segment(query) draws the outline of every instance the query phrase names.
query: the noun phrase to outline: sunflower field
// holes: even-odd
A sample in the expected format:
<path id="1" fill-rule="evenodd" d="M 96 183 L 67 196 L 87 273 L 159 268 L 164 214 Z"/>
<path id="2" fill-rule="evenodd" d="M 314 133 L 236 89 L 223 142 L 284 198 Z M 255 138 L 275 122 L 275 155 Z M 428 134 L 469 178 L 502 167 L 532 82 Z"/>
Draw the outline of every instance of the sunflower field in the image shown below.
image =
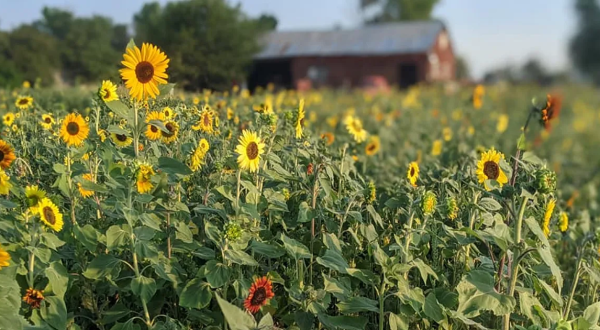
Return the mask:
<path id="1" fill-rule="evenodd" d="M 359 91 L 316 90 L 304 93 L 267 88 L 251 92 L 237 87 L 225 92 L 182 93 L 168 78 L 169 57 L 154 45 L 130 43 L 122 58 L 121 83 L 102 81 L 95 92 L 79 88 L 62 90 L 40 89 L 27 83 L 15 90 L 0 90 L 1 131 L 0 149 L 0 329 L 99 329 L 103 330 L 248 329 L 454 329 L 600 329 L 600 233 L 598 229 L 600 168 L 599 94 L 585 85 L 547 91 L 535 86 L 485 86 L 467 87 L 425 86 L 375 95 Z"/>

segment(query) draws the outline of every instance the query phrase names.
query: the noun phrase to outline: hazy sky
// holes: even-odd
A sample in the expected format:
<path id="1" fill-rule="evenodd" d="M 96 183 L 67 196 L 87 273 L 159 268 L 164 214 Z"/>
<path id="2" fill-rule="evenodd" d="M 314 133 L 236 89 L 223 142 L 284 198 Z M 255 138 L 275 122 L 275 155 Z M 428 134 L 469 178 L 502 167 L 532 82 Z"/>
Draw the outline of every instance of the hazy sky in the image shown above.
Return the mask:
<path id="1" fill-rule="evenodd" d="M 551 69 L 561 69 L 569 66 L 567 47 L 568 41 L 576 26 L 576 19 L 573 9 L 573 0 L 441 0 L 434 12 L 434 17 L 442 19 L 447 23 L 455 48 L 455 52 L 466 57 L 476 77 L 480 76 L 485 70 L 509 63 L 521 63 L 531 56 L 537 57 Z M 241 3 L 243 9 L 252 17 L 264 12 L 275 15 L 279 21 L 278 29 L 285 30 L 329 29 L 336 25 L 346 28 L 358 26 L 361 20 L 361 15 L 357 8 L 358 0 L 228 0 L 232 3 Z M 100 14 L 110 16 L 118 23 L 130 23 L 133 14 L 141 8 L 145 0 L 105 0 L 99 1 L 77 0 L 0 0 L 2 9 L 0 13 L 0 29 L 7 30 L 20 24 L 30 22 L 40 17 L 41 8 L 46 5 L 66 8 L 80 15 Z M 164 3 L 168 0 L 159 0 Z"/>

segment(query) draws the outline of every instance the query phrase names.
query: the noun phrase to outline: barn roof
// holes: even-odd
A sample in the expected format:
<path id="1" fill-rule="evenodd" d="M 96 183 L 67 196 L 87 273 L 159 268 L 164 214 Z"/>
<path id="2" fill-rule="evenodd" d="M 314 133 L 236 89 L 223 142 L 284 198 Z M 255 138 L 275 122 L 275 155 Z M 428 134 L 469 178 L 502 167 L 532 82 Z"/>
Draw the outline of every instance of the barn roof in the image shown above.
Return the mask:
<path id="1" fill-rule="evenodd" d="M 429 51 L 438 35 L 445 27 L 441 21 L 431 20 L 433 21 L 422 21 L 378 24 L 370 25 L 356 29 L 346 30 L 316 31 L 292 31 L 288 32 L 278 31 L 269 33 L 263 37 L 262 41 L 264 49 L 254 57 L 257 59 L 266 59 L 308 56 L 386 55 L 397 54 L 421 53 Z"/>

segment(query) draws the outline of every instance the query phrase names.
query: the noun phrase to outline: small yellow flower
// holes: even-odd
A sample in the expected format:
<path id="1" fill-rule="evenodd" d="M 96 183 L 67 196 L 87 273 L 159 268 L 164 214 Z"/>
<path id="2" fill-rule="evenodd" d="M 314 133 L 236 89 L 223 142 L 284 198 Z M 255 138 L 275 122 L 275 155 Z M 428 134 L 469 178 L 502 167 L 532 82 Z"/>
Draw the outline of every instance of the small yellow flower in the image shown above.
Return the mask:
<path id="1" fill-rule="evenodd" d="M 27 81 L 23 81 L 22 86 L 25 89 L 29 89 L 31 86 L 30 82 L 26 80 Z"/>
<path id="2" fill-rule="evenodd" d="M 15 106 L 22 110 L 26 110 L 31 107 L 33 106 L 33 98 L 29 96 L 19 96 L 15 102 Z"/>
<path id="3" fill-rule="evenodd" d="M 449 141 L 452 139 L 452 131 L 450 127 L 445 127 L 442 132 L 443 137 L 444 141 L 448 142 Z"/>
<path id="4" fill-rule="evenodd" d="M 7 112 L 2 118 L 4 126 L 5 125 L 8 127 L 10 127 L 13 123 L 16 117 L 14 113 L 10 112 Z"/>
<path id="5" fill-rule="evenodd" d="M 8 175 L 2 170 L 0 168 L 0 194 L 4 195 L 8 195 L 11 188 L 12 188 L 12 184 L 10 183 L 10 179 Z"/>
<path id="6" fill-rule="evenodd" d="M 550 233 L 550 222 L 553 211 L 555 207 L 556 202 L 553 198 L 548 202 L 544 216 L 544 218 L 542 228 L 544 233 L 546 237 L 549 237 Z"/>
<path id="7" fill-rule="evenodd" d="M 509 121 L 509 119 L 508 115 L 504 114 L 502 114 L 498 117 L 497 126 L 497 132 L 502 133 L 507 129 Z"/>
<path id="8" fill-rule="evenodd" d="M 265 145 L 257 134 L 251 131 L 244 130 L 241 137 L 239 139 L 239 143 L 235 150 L 238 155 L 237 161 L 240 169 L 244 170 L 248 170 L 251 172 L 257 172 L 259 167 L 260 159 L 260 155 L 264 153 L 265 149 Z"/>
<path id="9" fill-rule="evenodd" d="M 378 136 L 371 136 L 365 148 L 365 152 L 367 156 L 372 156 L 378 153 L 380 149 L 381 145 L 380 140 Z"/>
<path id="10" fill-rule="evenodd" d="M 42 119 L 40 123 L 43 128 L 47 130 L 51 129 L 52 127 L 55 123 L 55 121 L 52 115 L 53 114 L 48 113 L 42 115 Z"/>
<path id="11" fill-rule="evenodd" d="M 569 220 L 568 216 L 566 212 L 561 212 L 560 215 L 560 219 L 559 228 L 562 233 L 565 233 L 568 229 L 569 224 Z"/>
<path id="12" fill-rule="evenodd" d="M 432 146 L 431 155 L 436 156 L 440 155 L 442 150 L 442 140 L 439 139 L 434 141 Z"/>
<path id="13" fill-rule="evenodd" d="M 410 162 L 408 170 L 407 173 L 407 177 L 410 183 L 413 187 L 416 187 L 417 180 L 419 176 L 419 168 L 418 163 L 414 162 Z"/>
<path id="14" fill-rule="evenodd" d="M 83 188 L 81 183 L 78 183 L 78 189 L 80 193 L 83 198 L 87 198 L 93 195 L 94 195 L 94 191 L 88 190 L 87 190 L 84 188 Z M 83 174 L 82 177 L 83 179 L 92 182 L 94 182 L 93 177 L 91 173 L 85 173 L 87 174 Z"/>
<path id="15" fill-rule="evenodd" d="M 106 102 L 114 101 L 119 99 L 118 95 L 117 94 L 117 86 L 110 81 L 108 80 L 103 80 L 100 88 L 98 94 L 103 101 Z"/>

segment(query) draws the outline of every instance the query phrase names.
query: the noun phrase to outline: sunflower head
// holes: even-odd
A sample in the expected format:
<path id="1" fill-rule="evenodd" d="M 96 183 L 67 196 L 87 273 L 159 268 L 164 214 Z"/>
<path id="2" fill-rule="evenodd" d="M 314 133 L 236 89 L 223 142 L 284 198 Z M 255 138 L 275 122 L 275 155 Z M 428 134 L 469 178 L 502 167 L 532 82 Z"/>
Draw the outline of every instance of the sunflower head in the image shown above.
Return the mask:
<path id="1" fill-rule="evenodd" d="M 168 120 L 165 124 L 166 131 L 160 131 L 163 143 L 168 144 L 173 142 L 177 140 L 179 130 L 179 126 L 178 123 L 172 120 Z"/>
<path id="2" fill-rule="evenodd" d="M 147 100 L 149 98 L 156 98 L 160 93 L 158 87 L 159 84 L 166 84 L 168 76 L 166 70 L 168 66 L 169 60 L 166 55 L 155 46 L 147 43 L 143 43 L 141 50 L 136 46 L 128 47 L 123 57 L 124 59 L 121 63 L 126 67 L 120 70 L 121 78 L 125 81 L 125 86 L 129 89 L 131 97 L 141 101 Z"/>
<path id="3" fill-rule="evenodd" d="M 548 94 L 546 104 L 542 110 L 540 110 L 540 118 L 539 122 L 546 130 L 550 130 L 551 126 L 549 122 L 559 116 L 562 104 L 562 98 L 558 95 L 552 95 Z"/>
<path id="4" fill-rule="evenodd" d="M 203 138 L 204 139 L 201 139 L 197 147 L 193 153 L 192 154 L 190 160 L 190 167 L 194 172 L 200 169 L 201 167 L 204 163 L 204 159 L 209 149 L 209 144 L 207 140 Z"/>
<path id="5" fill-rule="evenodd" d="M 47 130 L 51 129 L 52 127 L 55 123 L 55 121 L 52 115 L 53 114 L 47 113 L 46 114 L 42 114 L 41 122 L 40 123 L 43 128 Z"/>
<path id="6" fill-rule="evenodd" d="M 568 230 L 569 224 L 569 220 L 568 215 L 566 212 L 562 212 L 561 211 L 560 216 L 559 228 L 562 233 L 564 233 Z"/>
<path id="7" fill-rule="evenodd" d="M 412 186 L 415 187 L 419 176 L 419 166 L 417 162 L 411 162 L 408 167 L 407 176 L 407 178 Z"/>
<path id="8" fill-rule="evenodd" d="M 326 133 L 321 134 L 321 139 L 325 140 L 325 144 L 328 146 L 332 145 L 333 144 L 335 140 L 335 136 L 331 133 L 330 132 L 326 132 Z"/>
<path id="9" fill-rule="evenodd" d="M 305 102 L 303 98 L 299 101 L 298 111 L 296 119 L 295 128 L 296 138 L 298 139 L 302 138 L 305 115 L 305 113 L 304 106 Z"/>
<path id="10" fill-rule="evenodd" d="M 241 227 L 238 223 L 234 222 L 230 222 L 225 225 L 225 235 L 224 235 L 226 239 L 232 242 L 239 240 L 242 236 L 243 231 Z"/>
<path id="11" fill-rule="evenodd" d="M 437 198 L 435 194 L 431 191 L 426 191 L 421 200 L 421 210 L 424 215 L 429 215 L 434 214 L 437 203 Z"/>
<path id="12" fill-rule="evenodd" d="M 11 264 L 10 263 L 11 258 L 9 253 L 2 248 L 2 246 L 0 246 L 0 271 L 3 267 L 7 267 Z"/>
<path id="13" fill-rule="evenodd" d="M 132 144 L 133 139 L 129 136 L 126 134 L 111 133 L 111 139 L 115 145 L 119 148 L 123 148 L 128 146 Z"/>
<path id="14" fill-rule="evenodd" d="M 12 186 L 10 182 L 10 177 L 3 171 L 5 170 L 0 169 L 0 194 L 4 195 L 8 195 Z"/>
<path id="15" fill-rule="evenodd" d="M 209 107 L 205 107 L 200 113 L 200 117 L 198 121 L 195 125 L 192 126 L 192 129 L 197 131 L 199 130 L 203 132 L 208 134 L 212 134 L 214 132 L 213 125 L 214 119 L 216 119 L 213 112 Z"/>
<path id="16" fill-rule="evenodd" d="M 80 193 L 83 198 L 87 198 L 94 195 L 94 191 L 88 190 L 84 188 L 83 187 L 81 183 L 78 183 L 78 189 Z M 93 182 L 93 176 L 91 173 L 87 173 L 82 175 L 82 179 L 88 181 Z"/>
<path id="17" fill-rule="evenodd" d="M 117 93 L 117 86 L 110 81 L 108 80 L 103 80 L 100 88 L 98 92 L 99 97 L 105 102 L 107 102 L 114 101 L 119 99 Z"/>
<path id="18" fill-rule="evenodd" d="M 20 109 L 22 110 L 26 110 L 31 107 L 33 106 L 33 98 L 29 96 L 20 96 L 16 99 L 15 104 L 15 106 Z"/>
<path id="19" fill-rule="evenodd" d="M 16 158 L 13 148 L 3 140 L 0 140 L 0 168 L 5 169 L 7 169 Z"/>
<path id="20" fill-rule="evenodd" d="M 139 193 L 146 193 L 151 191 L 153 187 L 151 180 L 152 177 L 155 173 L 151 165 L 145 164 L 140 164 L 139 166 L 136 183 L 137 189 Z"/>
<path id="21" fill-rule="evenodd" d="M 31 308 L 36 309 L 40 308 L 41 302 L 45 299 L 43 294 L 43 290 L 37 290 L 32 288 L 28 288 L 25 294 L 22 299 L 26 304 L 30 305 Z"/>
<path id="22" fill-rule="evenodd" d="M 170 107 L 164 107 L 162 111 L 163 114 L 165 119 L 163 120 L 169 120 L 174 118 L 176 114 L 175 113 Z"/>
<path id="23" fill-rule="evenodd" d="M 378 136 L 371 136 L 365 148 L 365 152 L 368 156 L 372 156 L 378 153 L 380 149 L 381 145 L 380 140 Z"/>
<path id="24" fill-rule="evenodd" d="M 49 198 L 45 197 L 38 203 L 38 213 L 42 222 L 47 226 L 57 232 L 61 231 L 64 225 L 63 221 L 63 217 L 58 208 Z"/>
<path id="25" fill-rule="evenodd" d="M 146 128 L 145 133 L 146 137 L 151 140 L 159 140 L 162 136 L 162 132 L 160 128 L 155 125 L 150 124 L 151 121 L 158 121 L 164 124 L 166 118 L 163 112 L 153 111 L 148 113 L 145 120 L 148 124 Z"/>
<path id="26" fill-rule="evenodd" d="M 551 198 L 547 204 L 544 216 L 542 227 L 544 233 L 546 237 L 550 237 L 550 224 L 552 215 L 556 204 L 556 200 L 552 199 Z"/>
<path id="27" fill-rule="evenodd" d="M 366 191 L 366 200 L 368 204 L 372 204 L 375 202 L 376 198 L 376 188 L 375 184 L 372 180 L 370 181 L 369 182 Z"/>
<path id="28" fill-rule="evenodd" d="M 544 168 L 535 171 L 535 180 L 536 188 L 539 192 L 543 194 L 547 194 L 556 191 L 557 179 L 556 174 L 554 171 Z"/>
<path id="29" fill-rule="evenodd" d="M 25 195 L 27 204 L 32 212 L 37 212 L 37 207 L 41 201 L 45 198 L 46 194 L 46 192 L 35 185 L 31 186 L 27 186 L 25 189 Z"/>
<path id="30" fill-rule="evenodd" d="M 259 167 L 260 159 L 260 155 L 264 154 L 265 145 L 257 134 L 248 130 L 244 130 L 241 137 L 239 139 L 239 143 L 236 148 L 236 152 L 239 155 L 237 159 L 238 164 L 241 169 L 245 170 L 249 170 L 251 172 L 257 172 Z"/>
<path id="31" fill-rule="evenodd" d="M 266 305 L 270 299 L 274 297 L 274 294 L 272 290 L 272 284 L 271 280 L 264 276 L 263 277 L 255 279 L 250 288 L 248 296 L 244 302 L 244 307 L 250 312 L 254 314 L 258 312 L 262 306 Z"/>
<path id="32" fill-rule="evenodd" d="M 504 159 L 504 155 L 493 148 L 489 150 L 482 153 L 479 162 L 477 163 L 477 167 L 476 174 L 477 174 L 479 183 L 483 183 L 487 191 L 493 190 L 493 187 L 489 185 L 487 180 L 494 181 L 501 187 L 508 182 L 508 178 L 500 166 L 501 159 Z"/>
<path id="33" fill-rule="evenodd" d="M 13 123 L 15 119 L 15 114 L 11 112 L 9 112 L 2 116 L 3 124 L 6 126 L 10 127 Z"/>
<path id="34" fill-rule="evenodd" d="M 453 220 L 457 218 L 459 209 L 458 204 L 456 198 L 452 197 L 451 197 L 446 200 L 445 207 L 445 213 L 447 217 L 451 220 Z"/>
<path id="35" fill-rule="evenodd" d="M 89 135 L 89 128 L 88 124 L 80 114 L 72 113 L 63 118 L 60 135 L 64 142 L 69 146 L 80 146 L 83 142 Z"/>
<path id="36" fill-rule="evenodd" d="M 442 148 L 442 144 L 443 146 L 442 140 L 438 139 L 433 142 L 431 153 L 432 156 L 437 156 L 441 154 Z"/>

